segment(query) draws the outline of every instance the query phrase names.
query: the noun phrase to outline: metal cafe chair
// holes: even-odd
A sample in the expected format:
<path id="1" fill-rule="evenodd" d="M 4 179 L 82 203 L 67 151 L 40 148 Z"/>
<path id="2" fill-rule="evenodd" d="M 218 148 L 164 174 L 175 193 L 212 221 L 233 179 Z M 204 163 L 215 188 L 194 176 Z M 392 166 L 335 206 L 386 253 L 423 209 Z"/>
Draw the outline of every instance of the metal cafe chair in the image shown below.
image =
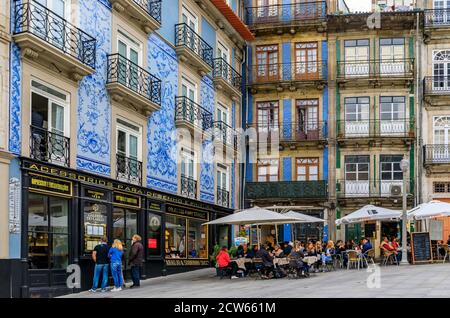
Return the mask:
<path id="1" fill-rule="evenodd" d="M 346 252 L 348 257 L 347 266 L 348 271 L 352 266 L 352 264 L 354 268 L 356 266 L 359 271 L 360 265 L 360 258 L 357 251 L 351 250 L 347 250 Z"/>

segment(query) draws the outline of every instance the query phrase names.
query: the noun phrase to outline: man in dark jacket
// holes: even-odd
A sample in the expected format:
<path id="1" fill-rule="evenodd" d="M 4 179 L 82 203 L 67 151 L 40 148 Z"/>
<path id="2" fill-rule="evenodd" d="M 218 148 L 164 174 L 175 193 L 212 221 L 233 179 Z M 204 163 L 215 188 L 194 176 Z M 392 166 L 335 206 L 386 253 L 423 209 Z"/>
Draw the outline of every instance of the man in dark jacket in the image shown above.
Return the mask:
<path id="1" fill-rule="evenodd" d="M 140 285 L 141 268 L 144 261 L 144 248 L 141 242 L 142 238 L 136 234 L 132 238 L 132 244 L 129 255 L 129 260 L 128 262 L 131 267 L 131 272 L 133 284 L 130 288 L 141 286 Z"/>
<path id="2" fill-rule="evenodd" d="M 266 249 L 264 246 L 261 246 L 259 250 L 256 252 L 256 256 L 257 258 L 261 258 L 262 261 L 264 266 L 264 273 L 263 278 L 268 278 L 268 275 L 271 271 L 272 273 L 274 268 L 273 259 L 274 259 Z"/>

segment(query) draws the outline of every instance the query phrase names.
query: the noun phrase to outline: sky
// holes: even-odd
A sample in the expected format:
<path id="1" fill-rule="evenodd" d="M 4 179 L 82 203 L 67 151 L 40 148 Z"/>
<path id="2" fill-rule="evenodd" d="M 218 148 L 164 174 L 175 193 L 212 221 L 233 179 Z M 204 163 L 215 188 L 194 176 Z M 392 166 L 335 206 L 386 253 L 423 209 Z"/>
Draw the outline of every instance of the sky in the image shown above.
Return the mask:
<path id="1" fill-rule="evenodd" d="M 347 0 L 345 1 L 351 11 L 354 12 L 361 11 L 366 12 L 371 10 L 371 0 Z"/>

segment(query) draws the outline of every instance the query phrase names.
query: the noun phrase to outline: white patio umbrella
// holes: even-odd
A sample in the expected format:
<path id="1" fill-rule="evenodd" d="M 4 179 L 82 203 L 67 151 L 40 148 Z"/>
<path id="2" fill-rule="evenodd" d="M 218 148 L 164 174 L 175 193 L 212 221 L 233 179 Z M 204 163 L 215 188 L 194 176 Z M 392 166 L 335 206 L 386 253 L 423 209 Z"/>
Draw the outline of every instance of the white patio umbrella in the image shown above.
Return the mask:
<path id="1" fill-rule="evenodd" d="M 438 217 L 445 217 L 450 216 L 450 203 L 434 200 L 426 203 L 421 204 L 414 208 L 408 211 L 408 218 L 411 219 L 420 220 Z"/>
<path id="2" fill-rule="evenodd" d="M 335 221 L 336 225 L 357 223 L 361 223 L 367 221 L 392 220 L 399 220 L 402 216 L 402 212 L 397 210 L 393 210 L 372 205 L 367 205 L 342 218 Z"/>
<path id="3" fill-rule="evenodd" d="M 326 222 L 326 220 L 315 217 L 301 213 L 293 211 L 289 211 L 289 212 L 284 213 L 285 216 L 297 218 L 300 221 L 296 222 L 292 222 L 295 223 L 322 223 Z"/>
<path id="4" fill-rule="evenodd" d="M 298 219 L 291 217 L 286 216 L 279 213 L 255 206 L 255 207 L 248 209 L 242 210 L 236 213 L 205 223 L 204 225 L 226 224 L 233 225 L 254 225 L 283 224 L 287 224 L 298 221 Z M 258 241 L 260 242 L 259 232 L 258 230 Z"/>

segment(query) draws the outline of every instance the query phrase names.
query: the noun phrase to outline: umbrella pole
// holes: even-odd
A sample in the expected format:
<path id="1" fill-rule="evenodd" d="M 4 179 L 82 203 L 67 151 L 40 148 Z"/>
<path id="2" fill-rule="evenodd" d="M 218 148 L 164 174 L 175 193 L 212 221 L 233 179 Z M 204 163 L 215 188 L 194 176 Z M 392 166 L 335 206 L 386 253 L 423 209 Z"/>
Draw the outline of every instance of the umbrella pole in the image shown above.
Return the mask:
<path id="1" fill-rule="evenodd" d="M 275 224 L 275 245 L 278 245 L 278 226 L 279 225 Z"/>

